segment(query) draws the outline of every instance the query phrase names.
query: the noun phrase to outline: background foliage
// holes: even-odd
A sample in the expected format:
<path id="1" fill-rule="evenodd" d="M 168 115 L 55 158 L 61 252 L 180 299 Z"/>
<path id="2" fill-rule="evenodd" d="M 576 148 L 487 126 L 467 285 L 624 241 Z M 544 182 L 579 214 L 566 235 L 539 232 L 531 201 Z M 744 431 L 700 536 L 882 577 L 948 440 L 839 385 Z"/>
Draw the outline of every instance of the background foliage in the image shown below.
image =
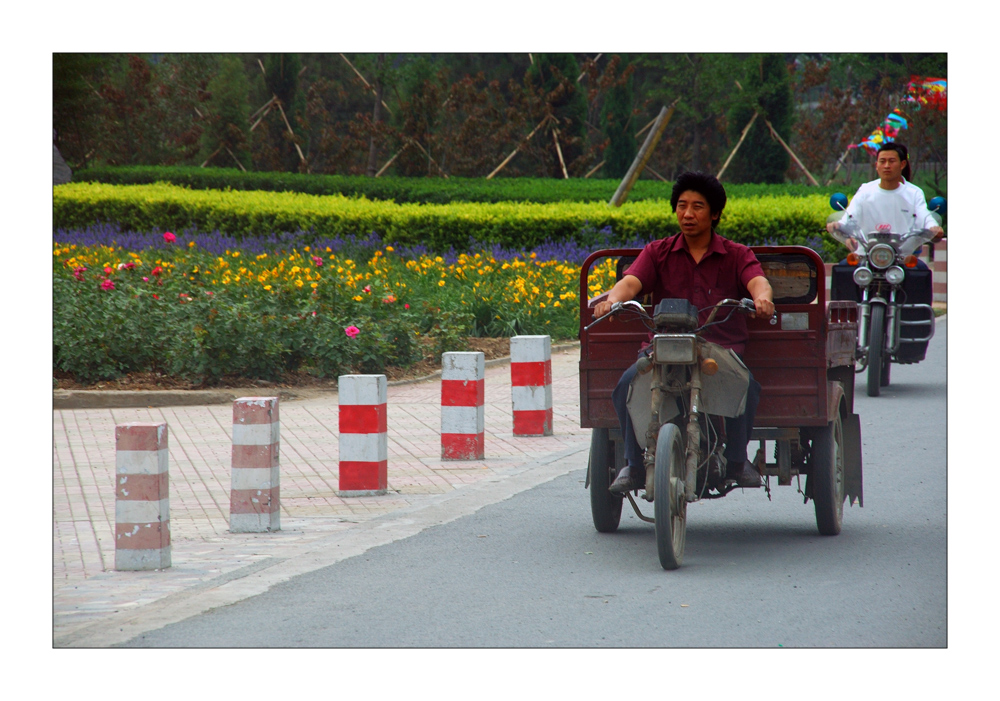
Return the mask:
<path id="1" fill-rule="evenodd" d="M 663 106 L 682 98 L 643 179 L 671 179 L 686 169 L 718 172 L 737 140 L 748 110 L 760 109 L 820 182 L 828 180 L 841 158 L 838 183 L 874 177 L 871 159 L 864 151 L 845 149 L 868 134 L 902 99 L 910 74 L 947 77 L 946 54 L 350 54 L 54 54 L 54 121 L 58 146 L 74 172 L 91 165 L 200 165 L 209 157 L 208 166 L 317 174 L 485 177 L 517 149 L 498 177 L 563 178 L 553 136 L 557 136 L 570 177 L 616 178 L 631 144 L 614 140 L 624 126 L 633 139 Z M 908 112 L 910 127 L 900 139 L 910 147 L 916 180 L 944 192 L 947 168 L 946 114 L 926 110 Z M 759 123 L 738 153 L 725 182 L 806 182 Z M 282 109 L 259 110 L 275 97 Z M 529 140 L 526 136 L 547 117 L 552 117 Z M 381 95 L 378 118 L 374 109 L 376 87 Z M 750 165 L 768 163 L 761 173 Z"/>

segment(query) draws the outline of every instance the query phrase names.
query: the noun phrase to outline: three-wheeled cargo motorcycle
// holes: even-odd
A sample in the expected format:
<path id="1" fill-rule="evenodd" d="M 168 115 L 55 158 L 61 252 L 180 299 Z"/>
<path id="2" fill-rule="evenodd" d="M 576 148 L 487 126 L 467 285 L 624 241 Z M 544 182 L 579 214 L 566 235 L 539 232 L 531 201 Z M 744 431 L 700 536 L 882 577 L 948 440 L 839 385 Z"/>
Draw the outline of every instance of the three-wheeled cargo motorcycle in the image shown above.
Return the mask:
<path id="1" fill-rule="evenodd" d="M 853 408 L 858 305 L 852 300 L 827 301 L 823 260 L 811 249 L 798 246 L 766 246 L 753 248 L 774 291 L 775 317 L 748 319 L 749 339 L 743 361 L 734 352 L 703 340 L 701 332 L 711 324 L 727 322 L 728 315 L 752 310 L 751 300 L 723 300 L 699 325 L 699 311 L 684 300 L 641 300 L 615 305 L 608 316 L 595 321 L 592 308 L 608 294 L 588 299 L 590 273 L 600 260 L 615 259 L 616 279 L 620 279 L 641 249 L 610 249 L 595 252 L 582 264 L 580 354 L 581 427 L 593 429 L 587 478 L 594 527 L 605 534 L 618 529 L 625 497 L 641 520 L 654 523 L 660 565 L 675 570 L 683 561 L 688 503 L 723 497 L 738 486 L 725 474 L 723 417 L 741 415 L 745 404 L 750 371 L 762 387 L 751 439 L 760 445 L 753 460 L 769 496 L 772 477 L 781 486 L 797 484 L 806 501 L 813 500 L 819 533 L 833 536 L 841 531 L 844 502 L 863 504 L 862 465 L 860 421 Z M 651 351 L 630 388 L 628 408 L 640 445 L 645 447 L 646 484 L 641 498 L 653 503 L 653 517 L 644 515 L 630 492 L 623 497 L 608 490 L 624 463 L 624 442 L 610 397 L 623 372 L 635 361 L 652 330 Z"/>

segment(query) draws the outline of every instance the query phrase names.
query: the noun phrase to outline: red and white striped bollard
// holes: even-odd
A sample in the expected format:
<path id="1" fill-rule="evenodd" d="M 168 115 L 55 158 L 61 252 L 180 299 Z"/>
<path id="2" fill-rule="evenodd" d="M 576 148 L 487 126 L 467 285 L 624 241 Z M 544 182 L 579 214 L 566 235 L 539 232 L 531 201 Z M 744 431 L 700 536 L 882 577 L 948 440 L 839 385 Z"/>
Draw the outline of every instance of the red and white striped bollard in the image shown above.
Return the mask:
<path id="1" fill-rule="evenodd" d="M 442 356 L 441 432 L 442 460 L 471 460 L 484 458 L 484 392 L 485 358 L 483 352 L 446 352 Z"/>
<path id="2" fill-rule="evenodd" d="M 551 345 L 550 335 L 525 335 L 512 337 L 510 341 L 511 375 L 513 414 L 513 436 L 549 436 L 553 434 Z"/>
<path id="3" fill-rule="evenodd" d="M 233 406 L 232 461 L 230 501 L 230 531 L 234 533 L 249 533 L 280 531 L 280 468 L 279 464 L 280 438 L 279 397 L 243 397 L 235 400 Z"/>
<path id="4" fill-rule="evenodd" d="M 339 414 L 339 496 L 365 496 L 384 495 L 387 490 L 387 381 L 385 375 L 346 375 L 338 377 Z"/>
<path id="5" fill-rule="evenodd" d="M 163 569 L 171 566 L 170 528 L 169 523 L 168 432 L 167 423 L 127 423 L 115 426 L 116 456 L 115 550 L 115 570 L 126 571 Z"/>

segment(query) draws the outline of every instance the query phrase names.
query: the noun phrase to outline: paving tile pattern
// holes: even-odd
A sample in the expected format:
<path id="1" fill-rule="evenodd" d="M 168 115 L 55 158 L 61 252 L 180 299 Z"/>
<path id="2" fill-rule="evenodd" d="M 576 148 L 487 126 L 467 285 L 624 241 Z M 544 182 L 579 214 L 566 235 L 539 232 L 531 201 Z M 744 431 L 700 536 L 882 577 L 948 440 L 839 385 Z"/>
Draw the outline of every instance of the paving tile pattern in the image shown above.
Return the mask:
<path id="1" fill-rule="evenodd" d="M 440 380 L 388 388 L 388 491 L 385 496 L 338 497 L 338 400 L 335 392 L 324 398 L 282 403 L 280 410 L 281 531 L 267 534 L 233 534 L 228 531 L 232 417 L 232 405 L 123 409 L 59 410 L 53 412 L 53 628 L 55 637 L 99 619 L 102 615 L 138 607 L 282 553 L 283 546 L 306 544 L 357 524 L 450 491 L 589 441 L 589 430 L 579 428 L 578 348 L 552 353 L 554 435 L 546 437 L 513 437 L 509 364 L 487 368 L 485 382 L 485 460 L 442 462 L 440 438 Z M 114 565 L 115 490 L 115 424 L 139 421 L 169 424 L 170 519 L 173 567 L 154 572 L 115 572 Z"/>

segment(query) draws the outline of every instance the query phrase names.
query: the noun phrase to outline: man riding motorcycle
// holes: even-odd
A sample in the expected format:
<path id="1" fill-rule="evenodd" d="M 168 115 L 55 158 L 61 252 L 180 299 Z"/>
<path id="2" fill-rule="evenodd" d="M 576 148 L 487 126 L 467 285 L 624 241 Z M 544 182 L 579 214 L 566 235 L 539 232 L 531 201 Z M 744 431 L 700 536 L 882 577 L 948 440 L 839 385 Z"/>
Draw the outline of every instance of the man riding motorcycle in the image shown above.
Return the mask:
<path id="1" fill-rule="evenodd" d="M 629 301 L 640 295 L 652 293 L 655 302 L 663 298 L 686 299 L 702 311 L 700 322 L 704 323 L 710 307 L 727 298 L 752 297 L 757 315 L 769 317 L 774 313 L 773 292 L 756 257 L 749 248 L 719 236 L 714 229 L 720 218 L 726 202 L 726 191 L 715 177 L 701 173 L 688 172 L 679 176 L 672 189 L 671 204 L 682 233 L 649 243 L 607 295 L 594 309 L 595 318 L 608 314 L 613 303 Z M 759 487 L 762 478 L 745 456 L 753 425 L 754 414 L 759 400 L 760 386 L 751 374 L 744 415 L 726 419 L 726 445 L 727 475 L 744 487 Z M 625 444 L 626 464 L 609 488 L 612 492 L 621 494 L 644 487 L 646 480 L 642 449 L 637 440 L 626 406 L 629 387 L 638 370 L 638 363 L 634 363 L 621 377 L 612 396 Z M 745 318 L 735 314 L 727 323 L 707 329 L 704 338 L 742 355 L 749 336 Z M 648 344 L 640 353 L 648 353 Z"/>
<path id="2" fill-rule="evenodd" d="M 826 224 L 828 231 L 832 232 L 851 219 L 866 233 L 880 230 L 884 227 L 889 231 L 904 234 L 913 229 L 927 229 L 934 232 L 936 241 L 943 237 L 943 230 L 930 216 L 923 191 L 909 181 L 910 171 L 907 148 L 898 142 L 886 142 L 878 149 L 876 168 L 880 179 L 865 183 L 859 188 L 840 221 Z M 848 239 L 848 247 L 857 246 L 853 239 Z M 918 260 L 918 268 L 926 270 L 926 265 Z"/>

